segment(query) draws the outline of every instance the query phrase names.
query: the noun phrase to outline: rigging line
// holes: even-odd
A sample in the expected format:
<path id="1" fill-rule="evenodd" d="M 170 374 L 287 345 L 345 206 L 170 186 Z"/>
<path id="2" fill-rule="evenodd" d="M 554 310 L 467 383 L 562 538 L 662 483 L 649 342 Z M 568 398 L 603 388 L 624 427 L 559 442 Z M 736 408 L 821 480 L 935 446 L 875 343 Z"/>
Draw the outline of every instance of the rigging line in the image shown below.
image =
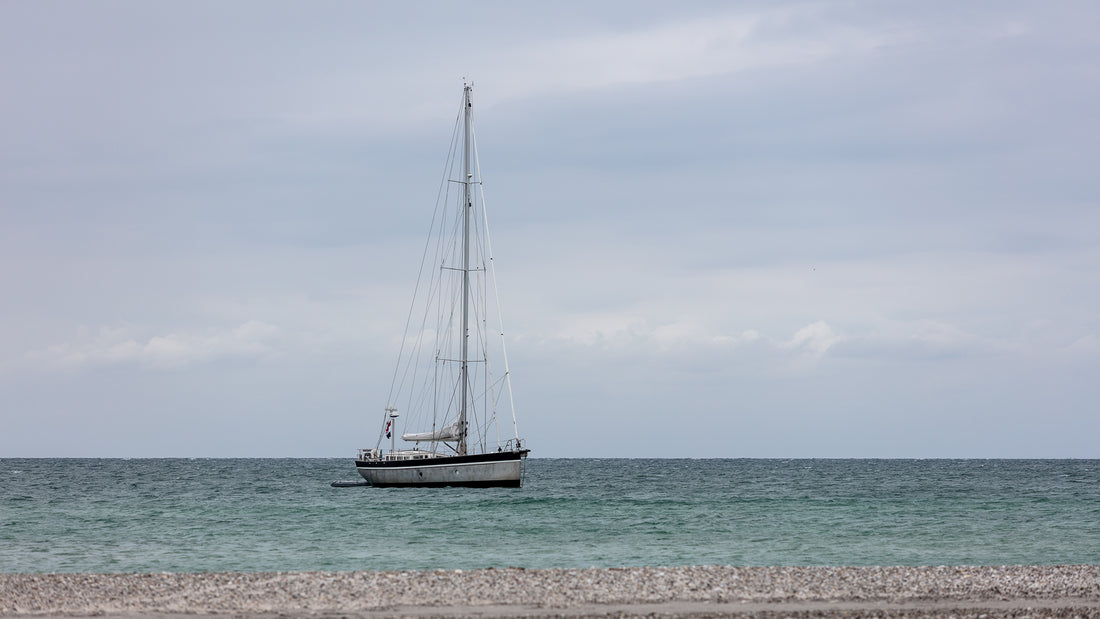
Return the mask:
<path id="1" fill-rule="evenodd" d="M 475 415 L 474 420 L 474 425 L 476 433 L 475 437 L 478 445 L 480 445 L 482 451 L 485 451 L 485 431 L 482 426 L 486 421 L 484 413 L 483 413 L 480 419 L 481 423 L 478 423 L 479 420 Z M 474 389 L 474 385 L 470 384 L 469 388 L 471 399 L 475 406 L 475 412 L 476 410 L 476 405 L 479 401 L 483 404 L 483 399 L 478 396 Z"/>
<path id="2" fill-rule="evenodd" d="M 424 330 L 434 301 L 437 297 L 437 288 L 438 276 L 433 272 L 426 288 L 426 298 L 424 302 L 424 313 L 421 320 L 414 346 L 405 363 L 400 382 L 396 388 L 397 395 L 403 392 L 406 380 L 415 385 L 423 361 L 419 361 L 423 353 Z M 402 351 L 398 359 L 402 356 L 417 298 L 421 289 L 420 282 L 428 257 L 428 249 L 431 245 L 431 238 L 438 238 L 435 256 L 440 256 L 440 248 L 446 235 L 442 233 L 446 218 L 446 200 L 450 190 L 449 185 L 443 193 L 444 198 L 441 203 L 437 195 L 436 211 L 433 215 L 430 233 L 425 248 L 409 314 L 402 343 Z M 453 136 L 451 153 L 449 166 L 445 165 L 444 178 L 453 172 L 457 138 Z M 388 406 L 392 406 L 394 386 L 391 382 L 391 394 L 387 399 Z M 409 393 L 408 410 L 412 411 L 412 392 Z M 439 234 L 432 234 L 438 227 Z M 403 366 L 398 362 L 398 370 Z M 443 209 L 438 208 L 440 204 L 444 205 Z"/>
<path id="3" fill-rule="evenodd" d="M 437 270 L 431 270 L 432 276 L 427 287 L 426 297 L 423 302 L 424 311 L 419 327 L 416 345 L 407 358 L 401 380 L 396 389 L 398 393 L 403 392 L 405 383 L 411 381 L 414 386 L 417 382 L 419 374 L 431 365 L 429 352 L 425 350 L 426 328 L 433 309 L 440 311 L 436 316 L 434 337 L 437 345 L 444 339 L 442 313 L 445 283 L 450 279 Z M 445 264 L 449 250 L 453 261 L 454 248 L 453 235 L 443 232 L 455 223 L 449 223 L 449 204 L 451 199 L 453 182 L 447 179 L 454 176 L 457 164 L 458 120 L 453 134 L 448 161 L 444 167 L 442 200 L 437 199 L 437 207 L 421 267 L 421 279 L 428 260 L 428 250 L 435 238 L 435 253 L 431 259 L 432 263 Z M 415 414 L 420 408 L 414 408 L 416 399 L 410 390 L 407 410 Z M 419 416 L 409 417 L 407 423 L 419 423 Z M 425 289 L 418 281 L 417 291 Z M 407 324 L 405 338 L 409 328 Z"/>
<path id="4" fill-rule="evenodd" d="M 423 365 L 423 356 L 427 354 L 425 348 L 428 333 L 427 329 L 428 319 L 435 295 L 434 277 L 428 287 L 428 292 L 424 310 L 418 329 L 416 341 L 413 351 L 409 356 L 405 372 L 402 377 L 402 382 L 398 389 L 398 393 L 403 392 L 405 382 L 409 381 L 414 386 Z M 439 336 L 436 330 L 432 335 L 433 342 L 437 342 Z"/>
<path id="5" fill-rule="evenodd" d="M 491 371 L 486 324 L 488 312 L 483 310 L 482 319 L 478 321 L 479 341 L 481 348 L 481 355 L 485 362 L 482 371 L 482 395 L 484 414 L 484 430 L 482 434 L 482 450 L 487 452 L 490 419 L 495 415 L 495 410 L 490 406 L 488 400 L 492 397 L 489 389 L 492 375 Z M 478 278 L 480 285 L 481 297 L 480 304 L 483 308 L 486 304 L 485 298 L 487 286 L 483 274 L 479 272 Z"/>
<path id="6" fill-rule="evenodd" d="M 419 287 L 431 242 L 431 233 L 426 241 L 418 273 L 412 301 L 410 303 L 410 308 L 398 356 L 398 361 L 387 397 L 387 408 L 392 400 L 395 385 L 400 367 L 400 360 L 404 352 L 405 344 Z M 444 166 L 444 174 L 437 192 L 437 197 L 432 219 L 432 228 L 435 227 L 436 216 L 440 208 L 440 199 L 444 194 L 444 189 L 449 172 L 453 165 L 450 163 L 454 157 L 455 145 L 457 141 L 459 121 L 464 111 L 464 103 L 460 112 L 456 117 L 450 145 Z M 380 445 L 383 433 L 380 433 L 376 450 Z M 383 418 L 383 428 L 388 412 L 385 412 Z"/>
<path id="7" fill-rule="evenodd" d="M 478 185 L 481 196 L 482 213 L 485 224 L 485 234 L 488 253 L 488 260 L 497 308 L 498 320 L 500 325 L 501 347 L 505 373 L 504 377 L 507 383 L 507 389 L 516 439 L 519 440 L 518 424 L 516 417 L 513 395 L 510 378 L 510 371 L 504 338 L 503 315 L 492 253 L 491 242 L 488 223 L 487 206 L 484 195 L 484 186 L 482 177 L 480 173 L 480 165 L 476 137 L 476 133 L 471 125 L 471 132 L 473 140 L 474 164 L 479 182 Z"/>
<path id="8" fill-rule="evenodd" d="M 487 390 L 492 380 L 492 371 L 489 362 L 487 328 L 488 304 L 486 299 L 488 287 L 486 284 L 487 274 L 485 259 L 485 246 L 483 236 L 483 225 L 473 227 L 473 248 L 477 267 L 472 274 L 476 284 L 477 293 L 470 299 L 474 318 L 471 324 L 472 330 L 471 336 L 477 344 L 477 355 L 486 362 L 480 373 L 480 384 L 476 398 L 482 403 L 488 402 Z M 480 440 L 483 450 L 487 441 L 487 430 L 493 419 L 486 410 L 478 427 Z M 472 201 L 475 211 L 484 208 L 475 194 Z M 483 220 L 479 213 L 477 219 Z"/>
<path id="9" fill-rule="evenodd" d="M 492 413 L 491 417 L 493 426 L 496 430 L 496 440 L 498 448 L 501 444 L 500 437 L 500 425 L 497 413 L 500 394 L 497 387 L 503 382 L 503 378 L 495 381 L 493 379 L 493 375 L 488 354 L 486 354 L 486 385 L 485 390 L 488 395 L 489 402 Z"/>

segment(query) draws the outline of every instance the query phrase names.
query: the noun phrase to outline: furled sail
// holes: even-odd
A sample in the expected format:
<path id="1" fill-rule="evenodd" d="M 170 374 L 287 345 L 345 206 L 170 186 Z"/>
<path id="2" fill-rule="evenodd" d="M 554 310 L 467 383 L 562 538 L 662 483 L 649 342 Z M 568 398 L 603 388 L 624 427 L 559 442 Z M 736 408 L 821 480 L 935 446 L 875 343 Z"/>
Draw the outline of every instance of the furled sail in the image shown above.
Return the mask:
<path id="1" fill-rule="evenodd" d="M 459 423 L 457 420 L 452 424 L 434 432 L 414 433 L 408 433 L 402 434 L 402 440 L 410 442 L 450 441 L 457 441 L 460 436 Z"/>

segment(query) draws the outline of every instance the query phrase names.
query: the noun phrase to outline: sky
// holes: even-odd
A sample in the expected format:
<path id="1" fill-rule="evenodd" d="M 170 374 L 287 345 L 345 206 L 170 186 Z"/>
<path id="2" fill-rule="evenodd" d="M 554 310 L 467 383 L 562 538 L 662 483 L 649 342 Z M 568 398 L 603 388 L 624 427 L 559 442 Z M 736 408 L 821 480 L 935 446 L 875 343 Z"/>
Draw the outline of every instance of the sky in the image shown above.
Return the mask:
<path id="1" fill-rule="evenodd" d="M 349 457 L 374 443 L 464 81 L 472 80 L 478 146 L 504 311 L 519 429 L 535 457 L 1100 458 L 1100 67 L 1100 6 L 1090 2 L 477 2 L 93 2 L 0 2 L 0 457 Z"/>

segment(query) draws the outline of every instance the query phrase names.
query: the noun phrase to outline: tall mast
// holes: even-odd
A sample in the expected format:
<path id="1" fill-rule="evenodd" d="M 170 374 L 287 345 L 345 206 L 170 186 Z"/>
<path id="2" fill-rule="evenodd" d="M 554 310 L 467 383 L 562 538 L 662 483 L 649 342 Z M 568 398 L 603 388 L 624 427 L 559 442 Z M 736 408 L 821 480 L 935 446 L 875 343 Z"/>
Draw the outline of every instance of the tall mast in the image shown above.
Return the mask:
<path id="1" fill-rule="evenodd" d="M 469 274 L 470 252 L 470 223 L 472 207 L 471 190 L 471 180 L 472 180 L 470 151 L 471 147 L 471 85 L 464 83 L 464 178 L 463 182 L 464 192 L 463 237 L 463 285 L 462 330 L 463 328 L 461 367 L 461 405 L 459 421 L 458 455 L 467 455 L 467 400 L 469 388 L 468 372 L 469 306 L 469 294 L 470 278 Z"/>

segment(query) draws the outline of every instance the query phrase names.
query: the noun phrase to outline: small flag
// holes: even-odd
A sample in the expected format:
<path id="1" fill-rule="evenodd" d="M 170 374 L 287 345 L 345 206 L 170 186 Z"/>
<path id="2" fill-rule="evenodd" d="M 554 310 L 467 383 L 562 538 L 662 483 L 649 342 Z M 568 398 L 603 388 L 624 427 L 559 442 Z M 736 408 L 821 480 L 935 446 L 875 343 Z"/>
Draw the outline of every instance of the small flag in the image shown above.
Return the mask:
<path id="1" fill-rule="evenodd" d="M 392 420 L 390 420 L 389 422 L 388 420 L 385 430 L 385 437 L 387 438 L 391 438 L 391 433 L 390 429 L 392 424 Z"/>

